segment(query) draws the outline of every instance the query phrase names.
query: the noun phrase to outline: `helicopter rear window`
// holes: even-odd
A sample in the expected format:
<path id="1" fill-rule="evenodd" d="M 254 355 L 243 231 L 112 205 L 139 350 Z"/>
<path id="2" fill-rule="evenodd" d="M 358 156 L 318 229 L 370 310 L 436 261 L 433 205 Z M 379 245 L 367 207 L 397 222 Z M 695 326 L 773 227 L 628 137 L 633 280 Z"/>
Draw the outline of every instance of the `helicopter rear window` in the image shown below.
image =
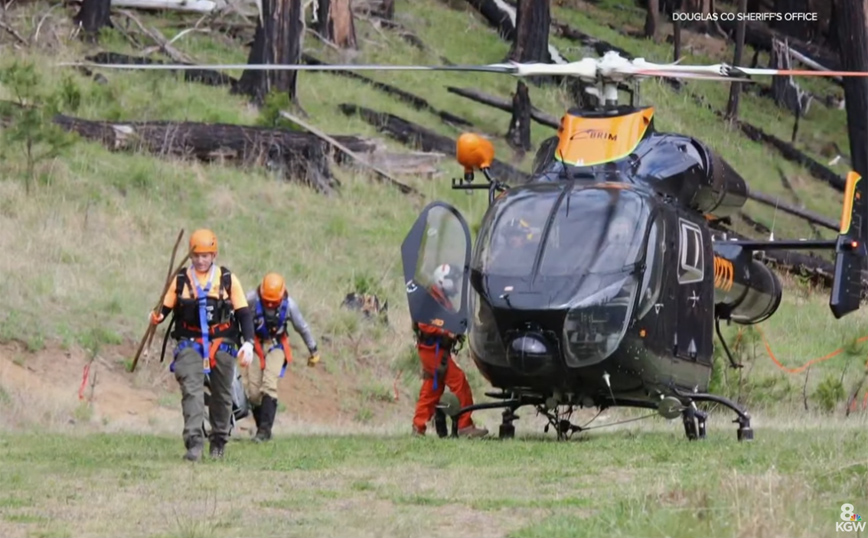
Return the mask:
<path id="1" fill-rule="evenodd" d="M 649 209 L 641 197 L 628 190 L 608 188 L 587 188 L 572 192 L 560 203 L 547 236 L 539 273 L 544 276 L 566 276 L 582 273 L 595 274 L 617 272 L 636 262 L 641 256 L 649 214 Z"/>

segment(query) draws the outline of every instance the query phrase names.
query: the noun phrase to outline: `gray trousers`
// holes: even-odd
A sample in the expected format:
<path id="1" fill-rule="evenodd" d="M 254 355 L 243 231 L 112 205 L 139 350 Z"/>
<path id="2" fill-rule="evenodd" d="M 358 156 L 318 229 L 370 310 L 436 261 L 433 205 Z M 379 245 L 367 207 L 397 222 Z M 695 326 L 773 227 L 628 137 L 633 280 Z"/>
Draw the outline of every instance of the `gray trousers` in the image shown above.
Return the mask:
<path id="1" fill-rule="evenodd" d="M 187 447 L 203 443 L 205 411 L 204 396 L 204 382 L 203 359 L 194 348 L 186 348 L 179 353 L 176 360 L 174 373 L 182 391 L 182 409 L 184 421 L 183 438 Z M 223 351 L 217 351 L 215 355 L 216 366 L 210 371 L 210 388 L 211 392 L 209 410 L 209 415 L 211 426 L 211 441 L 221 443 L 228 441 L 232 408 L 232 384 L 235 371 L 235 358 Z"/>

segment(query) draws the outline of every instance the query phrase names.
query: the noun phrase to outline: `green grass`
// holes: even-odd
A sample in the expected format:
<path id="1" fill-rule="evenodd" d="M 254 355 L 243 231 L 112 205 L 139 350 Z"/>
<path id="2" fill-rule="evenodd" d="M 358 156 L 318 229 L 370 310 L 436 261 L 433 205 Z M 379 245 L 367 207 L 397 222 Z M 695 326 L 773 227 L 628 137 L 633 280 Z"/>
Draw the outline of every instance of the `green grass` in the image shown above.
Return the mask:
<path id="1" fill-rule="evenodd" d="M 319 536 L 349 531 L 352 536 L 557 536 L 561 537 L 830 536 L 845 501 L 862 513 L 868 479 L 861 448 L 868 439 L 863 427 L 817 429 L 817 425 L 763 430 L 753 443 L 738 443 L 726 421 L 713 425 L 706 442 L 686 442 L 677 421 L 671 424 L 594 432 L 579 441 L 563 442 L 528 438 L 505 441 L 462 441 L 362 436 L 298 436 L 278 438 L 263 447 L 247 442 L 231 443 L 224 462 L 185 463 L 181 458 L 183 447 L 178 439 L 148 435 L 102 435 L 78 436 L 12 434 L 0 442 L 0 531 L 3 535 L 124 536 Z"/>
<path id="2" fill-rule="evenodd" d="M 323 536 L 352 530 L 354 535 L 447 536 L 830 536 L 842 502 L 865 511 L 864 413 L 843 420 L 844 400 L 865 373 L 868 345 L 855 340 L 868 335 L 868 312 L 863 310 L 837 322 L 828 311 L 828 291 L 814 292 L 794 278 L 784 277 L 785 296 L 779 312 L 756 331 L 724 326 L 724 335 L 745 367 L 738 376 L 720 355 L 712 386 L 750 406 L 757 441 L 738 445 L 729 413 L 713 411 L 708 441 L 688 444 L 678 421 L 591 432 L 582 442 L 558 443 L 540 437 L 541 421 L 523 409 L 516 442 L 460 442 L 411 439 L 403 435 L 311 435 L 302 412 L 285 406 L 279 411 L 300 421 L 279 430 L 276 442 L 262 447 L 232 442 L 224 464 L 184 465 L 176 427 L 171 435 L 86 435 L 115 426 L 97 420 L 87 402 L 62 406 L 53 394 L 33 394 L 0 378 L 0 400 L 18 419 L 0 422 L 0 533 L 4 536 L 236 536 Z M 343 188 L 329 198 L 266 171 L 109 151 L 98 143 L 81 141 L 57 158 L 39 164 L 35 190 L 25 193 L 20 152 L 0 162 L 0 295 L 0 344 L 18 339 L 25 347 L 0 358 L 25 367 L 37 351 L 57 359 L 79 348 L 101 368 L 119 370 L 129 361 L 160 291 L 171 247 L 178 230 L 210 226 L 220 236 L 220 258 L 250 290 L 267 271 L 281 271 L 321 344 L 323 378 L 295 370 L 327 388 L 310 396 L 309 408 L 330 405 L 347 420 L 327 427 L 330 433 L 381 430 L 407 432 L 418 385 L 400 262 L 400 245 L 423 203 L 439 198 L 455 204 L 473 225 L 485 211 L 486 198 L 450 191 L 448 179 L 461 171 L 447 158 L 437 178 L 401 177 L 426 197 L 414 202 L 355 168 L 332 167 Z M 82 97 L 72 116 L 118 121 L 177 120 L 255 124 L 262 118 L 245 100 L 223 89 L 184 83 L 167 73 L 106 71 L 107 84 L 52 66 L 57 60 L 76 60 L 95 50 L 68 39 L 69 15 L 56 8 L 43 25 L 38 46 L 27 51 L 0 46 L 0 69 L 19 59 L 35 61 L 48 87 L 56 87 L 70 74 Z M 478 16 L 434 0 L 396 1 L 396 17 L 428 45 L 427 53 L 410 48 L 396 35 L 357 20 L 361 51 L 346 58 L 308 37 L 304 48 L 328 62 L 439 63 L 441 55 L 456 63 L 501 62 L 509 48 Z M 655 106 L 657 129 L 689 133 L 712 145 L 757 189 L 794 203 L 778 177 L 778 166 L 790 176 L 805 207 L 836 220 L 842 196 L 764 146 L 750 141 L 683 93 L 651 80 L 643 85 L 642 100 Z M 336 105 L 347 102 L 398 115 L 455 139 L 460 131 L 360 82 L 326 73 L 300 73 L 299 100 L 311 123 L 330 133 L 382 137 L 360 118 L 342 116 Z M 514 161 L 503 139 L 510 115 L 447 93 L 446 86 L 472 87 L 509 98 L 516 80 L 492 75 L 365 73 L 425 98 L 435 107 L 466 118 L 494 140 L 499 159 Z M 554 17 L 654 62 L 670 61 L 671 46 L 627 37 L 609 27 L 641 26 L 641 12 L 617 9 L 607 0 L 599 8 L 553 9 Z M 847 149 L 844 114 L 815 104 L 802 126 L 798 147 L 815 156 L 819 142 L 833 140 Z M 372 283 L 389 303 L 389 327 L 367 325 L 338 306 L 357 281 Z M 246 48 L 224 37 L 191 33 L 173 44 L 201 62 L 245 62 Z M 786 140 L 793 121 L 767 101 L 745 94 L 740 117 Z M 807 224 L 750 201 L 744 210 L 783 237 L 810 237 Z M 177 397 L 155 389 L 170 376 L 155 362 L 127 377 L 135 388 L 155 388 L 154 404 L 177 411 Z M 569 103 L 559 88 L 530 88 L 533 105 L 557 117 Z M 38 3 L 8 10 L 7 21 L 28 36 L 47 7 Z M 689 83 L 688 90 L 723 110 L 729 90 L 723 83 Z M 177 15 L 141 18 L 172 37 L 185 25 Z M 459 358 L 480 401 L 487 385 L 463 352 Z M 137 53 L 117 32 L 108 32 L 100 46 L 107 51 Z M 773 362 L 761 336 L 783 368 L 795 368 L 843 347 L 844 351 L 799 373 L 787 373 Z M 473 418 L 496 433 L 500 412 L 482 411 Z M 571 60 L 587 54 L 563 39 L 551 40 Z M 730 46 L 723 58 L 687 52 L 685 61 L 732 61 Z M 537 145 L 554 131 L 534 123 L 531 140 Z M 58 392 L 75 394 L 79 365 Z M 597 420 L 602 424 L 640 414 L 615 411 Z M 820 94 L 839 90 L 818 80 L 805 85 Z M 400 403 L 391 402 L 394 378 L 399 380 Z M 528 171 L 532 154 L 512 164 Z"/>

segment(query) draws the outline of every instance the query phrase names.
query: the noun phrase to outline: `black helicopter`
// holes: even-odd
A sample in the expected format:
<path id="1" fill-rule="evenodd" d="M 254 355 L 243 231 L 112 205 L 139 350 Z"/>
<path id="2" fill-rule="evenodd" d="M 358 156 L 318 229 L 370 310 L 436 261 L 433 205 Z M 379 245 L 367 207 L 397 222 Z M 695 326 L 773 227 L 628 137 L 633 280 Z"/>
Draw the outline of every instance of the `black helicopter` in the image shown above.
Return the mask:
<path id="1" fill-rule="evenodd" d="M 339 65 L 216 65 L 64 63 L 60 65 L 126 69 L 234 69 L 327 71 L 450 71 L 500 73 L 521 77 L 573 76 L 592 86 L 584 90 L 597 101 L 594 107 L 567 110 L 556 135 L 542 143 L 535 157 L 531 179 L 526 184 L 508 186 L 490 174 L 495 151 L 489 141 L 467 132 L 457 142 L 457 160 L 464 168 L 464 178 L 452 181 L 455 189 L 488 189 L 490 201 L 472 250 L 468 224 L 459 211 L 441 200 L 426 206 L 402 243 L 403 270 L 412 321 L 439 326 L 467 339 L 472 360 L 489 383 L 502 392 L 486 394 L 499 400 L 441 410 L 438 434 L 446 436 L 444 412 L 454 417 L 478 409 L 504 408 L 499 437 L 514 437 L 515 410 L 531 404 L 546 415 L 560 438 L 583 429 L 557 417 L 558 406 L 652 408 L 670 420 L 682 416 L 688 439 L 704 438 L 707 414 L 696 407 L 695 402 L 719 402 L 737 413 L 738 440 L 753 439 L 748 412 L 727 399 L 707 392 L 712 370 L 713 331 L 721 319 L 748 325 L 770 318 L 781 303 L 782 287 L 776 274 L 752 256 L 754 252 L 776 249 L 835 249 L 837 258 L 830 307 L 836 319 L 860 308 L 861 270 L 867 254 L 864 242 L 868 232 L 868 198 L 859 174 L 848 173 L 839 237 L 831 241 L 731 241 L 714 229 L 711 224 L 737 211 L 747 201 L 747 182 L 723 159 L 698 139 L 682 134 L 656 132 L 652 107 L 619 106 L 619 85 L 651 77 L 751 82 L 748 76 L 868 76 L 859 72 L 814 72 L 715 65 L 654 64 L 640 58 L 628 60 L 613 52 L 567 64 L 517 63 L 463 66 Z M 436 291 L 445 276 L 458 277 L 448 302 Z M 481 171 L 488 183 L 473 183 L 476 170 Z"/>
<path id="2" fill-rule="evenodd" d="M 749 414 L 733 401 L 707 392 L 713 366 L 713 341 L 715 328 L 733 367 L 737 367 L 720 333 L 719 320 L 752 325 L 772 317 L 782 300 L 782 286 L 775 272 L 753 257 L 753 251 L 777 249 L 836 249 L 837 257 L 830 306 L 836 319 L 859 308 L 865 232 L 866 198 L 856 172 L 848 174 L 840 235 L 836 241 L 729 241 L 709 224 L 738 212 L 747 199 L 747 183 L 727 162 L 701 141 L 686 135 L 654 130 L 654 107 L 619 106 L 613 98 L 597 109 L 571 109 L 563 116 L 557 135 L 544 141 L 537 152 L 529 182 L 510 187 L 492 177 L 489 168 L 495 156 L 491 142 L 469 132 L 457 139 L 457 160 L 465 169 L 464 178 L 453 180 L 453 189 L 488 189 L 489 203 L 472 249 L 468 225 L 458 210 L 443 201 L 432 202 L 424 209 L 403 242 L 402 253 L 411 319 L 467 336 L 469 354 L 484 378 L 502 392 L 485 394 L 499 400 L 441 412 L 438 433 L 446 436 L 444 414 L 456 416 L 478 409 L 505 408 L 498 436 L 513 437 L 517 408 L 531 404 L 546 416 L 560 438 L 583 428 L 557 417 L 557 407 L 638 407 L 656 409 L 666 418 L 682 417 L 688 439 L 704 438 L 707 415 L 694 402 L 710 401 L 722 404 L 737 413 L 738 440 L 753 439 Z M 437 269 L 445 264 L 461 277 L 450 309 L 436 299 Z M 484 174 L 489 184 L 473 184 L 475 169 Z"/>

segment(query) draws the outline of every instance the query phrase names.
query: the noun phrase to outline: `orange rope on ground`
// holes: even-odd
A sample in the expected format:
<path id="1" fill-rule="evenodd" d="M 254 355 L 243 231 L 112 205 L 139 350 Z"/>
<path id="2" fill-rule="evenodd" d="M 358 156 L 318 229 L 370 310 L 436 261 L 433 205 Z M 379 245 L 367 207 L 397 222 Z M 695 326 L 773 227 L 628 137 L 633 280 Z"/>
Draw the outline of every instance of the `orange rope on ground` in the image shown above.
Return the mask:
<path id="1" fill-rule="evenodd" d="M 780 369 L 789 373 L 799 373 L 806 369 L 812 365 L 832 358 L 844 351 L 843 347 L 819 358 L 813 359 L 798 368 L 790 368 L 783 365 L 781 363 L 775 356 L 771 349 L 769 344 L 760 326 L 759 325 L 755 325 L 763 341 L 763 343 L 771 359 Z M 864 336 L 855 341 L 858 343 L 868 340 L 868 336 Z"/>

